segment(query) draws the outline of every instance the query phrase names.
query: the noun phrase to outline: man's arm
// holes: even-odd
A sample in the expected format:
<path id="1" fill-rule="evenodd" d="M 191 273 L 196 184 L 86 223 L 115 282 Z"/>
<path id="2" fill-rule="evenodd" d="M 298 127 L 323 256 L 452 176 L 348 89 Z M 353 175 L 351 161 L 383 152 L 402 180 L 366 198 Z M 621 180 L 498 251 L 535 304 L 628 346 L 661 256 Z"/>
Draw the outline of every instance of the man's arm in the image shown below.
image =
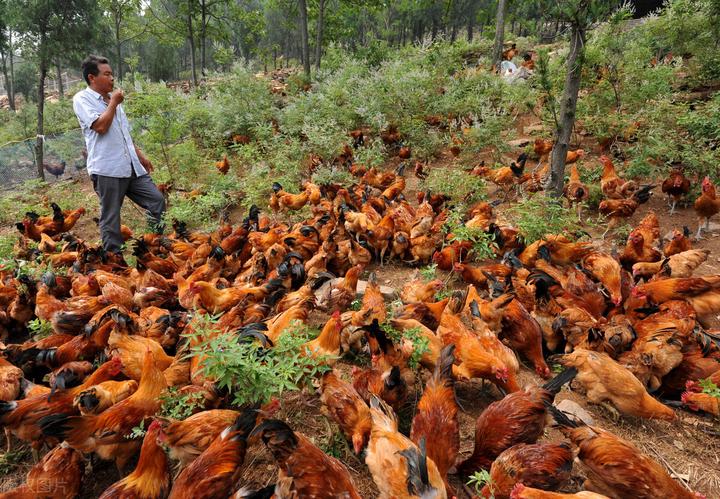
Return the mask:
<path id="1" fill-rule="evenodd" d="M 125 99 L 121 89 L 117 89 L 112 94 L 106 110 L 95 120 L 91 126 L 91 128 L 99 134 L 104 135 L 109 129 L 116 114 L 117 106 Z"/>
<path id="2" fill-rule="evenodd" d="M 142 165 L 147 171 L 148 173 L 152 173 L 154 169 L 154 168 L 150 160 L 146 157 L 144 155 L 140 149 L 135 145 L 134 146 L 135 150 L 140 161 Z"/>

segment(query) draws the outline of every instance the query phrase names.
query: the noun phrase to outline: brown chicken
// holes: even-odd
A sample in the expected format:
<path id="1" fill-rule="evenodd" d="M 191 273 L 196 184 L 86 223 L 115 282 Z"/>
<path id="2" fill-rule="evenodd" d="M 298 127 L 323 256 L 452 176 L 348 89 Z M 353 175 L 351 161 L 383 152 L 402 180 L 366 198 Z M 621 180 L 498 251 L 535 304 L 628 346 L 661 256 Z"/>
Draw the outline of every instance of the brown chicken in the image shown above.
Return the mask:
<path id="1" fill-rule="evenodd" d="M 19 398 L 21 381 L 23 378 L 23 371 L 0 356 L 0 401 L 10 402 Z"/>
<path id="2" fill-rule="evenodd" d="M 638 188 L 638 184 L 634 181 L 626 181 L 620 178 L 617 174 L 611 159 L 606 156 L 601 156 L 600 160 L 603 165 L 603 169 L 600 184 L 603 195 L 608 199 L 613 200 L 623 200 L 631 197 Z"/>
<path id="3" fill-rule="evenodd" d="M 518 483 L 523 483 L 540 489 L 549 490 L 557 488 L 570 478 L 573 462 L 573 454 L 569 444 L 537 443 L 533 444 L 518 444 L 502 452 L 492 464 L 490 471 L 490 480 L 480 492 L 480 496 L 486 498 L 509 499 L 514 486 Z"/>
<path id="4" fill-rule="evenodd" d="M 212 314 L 216 314 L 227 311 L 245 299 L 259 301 L 278 289 L 282 286 L 282 282 L 272 281 L 260 286 L 242 288 L 234 287 L 219 289 L 209 282 L 199 281 L 190 284 L 189 289 L 190 293 L 197 295 L 202 306 Z"/>
<path id="5" fill-rule="evenodd" d="M 417 447 L 411 440 L 398 432 L 396 419 L 393 410 L 376 398 L 371 401 L 372 431 L 366 454 L 365 461 L 380 492 L 379 498 L 383 499 L 428 497 L 439 498 L 447 498 L 443 478 L 434 462 L 427 457 L 424 437 Z"/>
<path id="6" fill-rule="evenodd" d="M 703 278 L 696 277 L 682 278 L 670 278 L 641 284 L 632 289 L 632 300 L 628 300 L 626 306 L 629 311 L 633 305 L 652 304 L 660 304 L 672 300 L 687 300 L 693 307 L 700 321 L 708 320 L 712 315 L 720 310 L 720 276 L 707 276 Z"/>
<path id="7" fill-rule="evenodd" d="M 565 366 L 574 367 L 578 370 L 577 381 L 585 388 L 587 398 L 591 402 L 600 404 L 609 400 L 621 413 L 638 417 L 672 420 L 676 417 L 672 409 L 662 404 L 648 394 L 643 385 L 631 372 L 612 359 L 607 354 L 581 349 L 577 349 L 572 353 L 561 357 L 560 362 Z"/>
<path id="8" fill-rule="evenodd" d="M 338 460 L 325 454 L 303 435 L 295 432 L 284 422 L 271 419 L 263 422 L 252 431 L 251 437 L 259 437 L 272 454 L 278 466 L 278 482 L 284 482 L 288 494 L 282 497 L 313 497 L 330 499 L 340 497 L 355 499 L 361 498 L 346 467 Z"/>
<path id="9" fill-rule="evenodd" d="M 653 499 L 660 496 L 681 499 L 697 499 L 696 495 L 672 479 L 661 465 L 641 452 L 632 444 L 609 432 L 572 421 L 560 411 L 551 406 L 553 416 L 563 432 L 578 450 L 578 458 L 588 469 L 589 473 L 584 485 L 587 490 L 604 494 L 611 498 L 630 497 L 641 499 Z"/>
<path id="10" fill-rule="evenodd" d="M 73 499 L 78 496 L 81 490 L 81 485 L 85 470 L 85 464 L 81 453 L 64 444 L 55 447 L 44 456 L 41 461 L 34 465 L 29 472 L 25 484 L 1 494 L 0 496 L 5 499 Z"/>
<path id="11" fill-rule="evenodd" d="M 123 365 L 118 358 L 114 358 L 99 367 L 93 374 L 88 377 L 82 385 L 58 393 L 49 401 L 46 393 L 41 393 L 33 397 L 11 402 L 0 402 L 0 423 L 20 440 L 31 442 L 32 449 L 35 455 L 47 440 L 43 435 L 39 421 L 44 417 L 73 411 L 73 400 L 76 395 L 93 385 L 106 381 L 120 374 Z"/>
<path id="12" fill-rule="evenodd" d="M 437 264 L 438 269 L 448 271 L 452 270 L 455 263 L 459 263 L 464 260 L 468 253 L 472 248 L 472 243 L 468 241 L 454 241 L 454 242 L 435 252 L 432 257 L 433 263 Z"/>
<path id="13" fill-rule="evenodd" d="M 428 381 L 424 392 L 418 404 L 416 413 L 413 419 L 410 439 L 420 447 L 423 441 L 426 446 L 427 456 L 437 467 L 438 471 L 444 482 L 448 497 L 452 497 L 454 492 L 447 479 L 448 472 L 455 464 L 459 449 L 460 443 L 458 415 L 458 407 L 455 396 L 452 368 L 455 359 L 453 353 L 455 345 L 448 345 L 442 350 L 433 375 Z"/>
<path id="14" fill-rule="evenodd" d="M 686 278 L 691 277 L 694 271 L 707 260 L 710 250 L 706 249 L 699 249 L 697 250 L 690 250 L 674 254 L 668 258 L 652 263 L 637 263 L 632 266 L 633 277 L 649 277 L 655 275 L 659 277 Z"/>
<path id="15" fill-rule="evenodd" d="M 380 290 L 380 287 L 377 281 L 377 275 L 372 272 L 368 279 L 360 310 L 354 313 L 352 319 L 351 324 L 355 326 L 363 326 L 370 325 L 375 320 L 381 324 L 385 321 L 387 313 L 384 298 Z"/>
<path id="16" fill-rule="evenodd" d="M 619 261 L 626 269 L 630 269 L 635 263 L 657 262 L 663 257 L 658 250 L 651 246 L 651 242 L 646 240 L 641 231 L 635 229 L 629 235 L 628 240 L 625 248 L 619 257 Z"/>
<path id="17" fill-rule="evenodd" d="M 547 159 L 549 155 L 552 151 L 554 144 L 552 140 L 545 140 L 540 138 L 536 138 L 534 142 L 533 149 L 535 154 L 538 156 L 539 160 L 538 165 L 542 163 L 544 158 Z"/>
<path id="18" fill-rule="evenodd" d="M 54 213 L 54 217 L 58 217 L 62 216 L 63 223 L 59 233 L 69 232 L 76 224 L 80 217 L 86 213 L 86 209 L 82 207 L 75 209 L 71 209 L 61 210 L 59 206 L 55 203 L 50 203 Z"/>
<path id="19" fill-rule="evenodd" d="M 455 263 L 453 270 L 459 273 L 464 282 L 483 288 L 490 278 L 503 282 L 512 272 L 512 268 L 503 264 L 487 264 L 480 266 L 474 266 L 467 264 L 459 263 Z"/>
<path id="20" fill-rule="evenodd" d="M 611 230 L 619 224 L 621 220 L 631 217 L 637 209 L 639 205 L 646 203 L 650 198 L 653 185 L 649 185 L 641 187 L 633 193 L 631 198 L 613 199 L 606 199 L 601 202 L 598 209 L 601 214 L 609 218 L 608 226 L 603 237 Z"/>
<path id="21" fill-rule="evenodd" d="M 347 438 L 352 442 L 355 453 L 360 454 L 367 444 L 372 426 L 372 421 L 369 408 L 352 385 L 342 380 L 336 373 L 331 371 L 323 375 L 321 382 L 321 401 L 334 420 L 336 421 Z"/>
<path id="22" fill-rule="evenodd" d="M 162 426 L 157 435 L 157 441 L 168 448 L 170 458 L 179 462 L 179 467 L 184 468 L 195 460 L 198 456 L 204 452 L 222 431 L 238 419 L 239 413 L 233 410 L 222 410 L 218 409 L 199 412 L 183 420 L 177 421 L 167 421 L 161 420 Z"/>
<path id="23" fill-rule="evenodd" d="M 144 358 L 146 353 L 150 353 L 157 368 L 163 371 L 169 367 L 173 362 L 174 358 L 167 355 L 161 345 L 153 339 L 133 334 L 132 335 L 119 332 L 116 328 L 109 335 L 108 343 L 108 350 L 111 354 L 116 355 L 120 358 L 123 364 L 123 373 L 129 378 L 137 381 L 141 380 L 144 368 Z"/>
<path id="24" fill-rule="evenodd" d="M 252 409 L 246 409 L 236 418 L 235 422 L 223 430 L 202 453 L 192 463 L 182 470 L 174 481 L 168 499 L 183 499 L 191 497 L 229 497 L 232 493 L 243 469 L 243 465 L 247 448 L 247 440 L 256 423 L 256 412 Z"/>
<path id="25" fill-rule="evenodd" d="M 137 466 L 129 475 L 112 485 L 102 493 L 99 499 L 118 499 L 130 497 L 140 497 L 148 499 L 160 499 L 166 497 L 170 484 L 170 477 L 167 456 L 157 440 L 158 435 L 161 431 L 161 424 L 157 421 L 153 421 L 148 428 L 143 441 Z"/>
<path id="26" fill-rule="evenodd" d="M 408 387 L 407 383 L 401 374 L 401 370 L 399 366 L 388 367 L 384 370 L 380 367 L 375 367 L 363 370 L 354 365 L 352 370 L 353 386 L 362 399 L 369 403 L 373 395 L 378 396 L 395 410 L 399 411 L 407 400 L 408 392 Z"/>
<path id="27" fill-rule="evenodd" d="M 686 391 L 682 393 L 681 398 L 682 403 L 693 411 L 704 411 L 716 417 L 720 416 L 720 400 L 712 394 L 703 392 L 698 383 L 692 382 L 688 382 Z"/>
<path id="28" fill-rule="evenodd" d="M 577 162 L 577 161 L 585 156 L 585 151 L 582 149 L 575 150 L 568 150 L 566 155 L 565 164 L 573 164 Z"/>
<path id="29" fill-rule="evenodd" d="M 571 207 L 575 204 L 578 217 L 578 221 L 582 221 L 582 204 L 589 196 L 589 191 L 586 185 L 581 182 L 580 176 L 576 164 L 573 163 L 570 170 L 570 178 L 568 183 L 563 190 L 563 195 L 568 201 Z"/>
<path id="30" fill-rule="evenodd" d="M 228 172 L 230 168 L 230 164 L 226 155 L 224 155 L 222 160 L 215 162 L 215 166 L 216 168 L 221 174 L 226 175 Z"/>
<path id="31" fill-rule="evenodd" d="M 331 311 L 338 311 L 343 312 L 348 308 L 356 296 L 357 283 L 364 266 L 357 265 L 350 268 L 340 282 L 326 287 L 324 292 L 317 299 L 317 306 L 320 310 Z M 334 275 L 327 273 L 320 273 L 316 278 L 315 282 L 312 286 L 313 289 L 320 289 L 320 286 L 329 279 L 334 279 Z"/>
<path id="32" fill-rule="evenodd" d="M 463 307 L 464 297 L 460 296 L 453 296 L 452 300 L 445 308 L 442 314 L 437 332 L 445 345 L 454 344 L 456 348 L 455 355 L 460 362 L 457 374 L 461 377 L 470 379 L 475 377 L 486 379 L 496 384 L 507 391 L 513 392 L 519 390 L 515 371 L 509 368 L 506 363 L 486 349 L 474 331 L 470 330 L 462 321 L 459 314 Z"/>
<path id="33" fill-rule="evenodd" d="M 578 374 L 576 369 L 567 369 L 541 387 L 534 386 L 509 394 L 502 399 L 489 405 L 477 419 L 475 429 L 475 446 L 472 454 L 458 468 L 460 475 L 467 476 L 476 471 L 489 468 L 497 456 L 507 449 L 519 443 L 532 444 L 543 434 L 545 426 L 546 407 L 552 403 L 556 394 L 561 390 L 562 386 L 572 380 Z"/>
<path id="34" fill-rule="evenodd" d="M 669 257 L 675 254 L 683 252 L 692 249 L 692 244 L 690 240 L 690 232 L 689 228 L 685 226 L 682 231 L 674 230 L 671 239 L 666 244 L 663 249 L 664 256 Z"/>
<path id="35" fill-rule="evenodd" d="M 441 279 L 436 279 L 426 282 L 419 279 L 415 279 L 405 284 L 400 293 L 401 300 L 406 303 L 434 301 L 435 294 L 444 287 L 444 283 Z"/>
<path id="36" fill-rule="evenodd" d="M 550 377 L 550 370 L 543 356 L 542 349 L 542 331 L 538 323 L 521 303 L 517 299 L 513 299 L 505 309 L 505 313 L 502 322 L 502 331 L 500 338 L 505 339 L 514 350 L 522 354 L 533 363 L 536 373 L 542 377 L 546 378 Z"/>
<path id="37" fill-rule="evenodd" d="M 341 319 L 341 315 L 339 311 L 335 311 L 328 320 L 318 336 L 302 345 L 301 352 L 315 359 L 323 359 L 326 364 L 333 365 L 340 355 L 341 339 L 341 332 L 343 328 L 343 323 Z"/>
<path id="38" fill-rule="evenodd" d="M 683 361 L 663 379 L 662 390 L 663 396 L 679 396 L 682 392 L 687 390 L 687 383 L 707 378 L 720 370 L 720 362 L 712 357 L 705 357 L 703 350 L 699 345 L 692 343 L 683 348 Z"/>
<path id="39" fill-rule="evenodd" d="M 611 301 L 615 306 L 619 306 L 623 301 L 621 273 L 622 269 L 618 261 L 609 254 L 598 252 L 592 252 L 583 259 L 582 266 L 597 280 L 602 284 L 609 295 Z"/>
<path id="40" fill-rule="evenodd" d="M 716 195 L 716 189 L 710 178 L 706 176 L 703 180 L 702 185 L 702 191 L 700 197 L 695 201 L 694 206 L 695 211 L 698 217 L 698 229 L 696 235 L 696 239 L 701 239 L 702 224 L 705 220 L 705 230 L 708 231 L 709 229 L 710 218 L 720 212 L 720 201 Z"/>
<path id="41" fill-rule="evenodd" d="M 670 215 L 674 214 L 675 209 L 677 202 L 687 195 L 690 189 L 690 180 L 686 177 L 685 177 L 681 168 L 673 168 L 667 178 L 663 182 L 661 187 L 663 193 L 667 194 L 668 204 L 670 207 Z"/>
<path id="42" fill-rule="evenodd" d="M 274 182 L 272 186 L 273 194 L 272 193 L 270 203 L 273 208 L 282 211 L 292 210 L 295 211 L 299 210 L 305 206 L 308 202 L 311 194 L 306 190 L 299 194 L 292 194 L 284 191 L 282 185 L 276 182 Z M 276 202 L 273 202 L 273 198 L 275 198 Z"/>
<path id="43" fill-rule="evenodd" d="M 159 397 L 167 385 L 161 370 L 156 367 L 153 355 L 147 351 L 144 356 L 142 376 L 137 391 L 126 399 L 112 406 L 98 415 L 80 416 L 70 416 L 66 414 L 55 414 L 41 418 L 40 425 L 44 435 L 64 439 L 74 448 L 86 453 L 95 452 L 101 459 L 114 460 L 120 471 L 134 454 L 137 448 L 136 442 L 127 440 L 126 436 L 131 433 L 132 428 L 157 411 L 161 404 Z"/>
<path id="44" fill-rule="evenodd" d="M 106 381 L 90 387 L 78 394 L 73 401 L 73 405 L 81 415 L 98 414 L 102 412 L 111 406 L 125 399 L 137 391 L 138 383 L 134 380 L 127 380 L 123 381 Z"/>

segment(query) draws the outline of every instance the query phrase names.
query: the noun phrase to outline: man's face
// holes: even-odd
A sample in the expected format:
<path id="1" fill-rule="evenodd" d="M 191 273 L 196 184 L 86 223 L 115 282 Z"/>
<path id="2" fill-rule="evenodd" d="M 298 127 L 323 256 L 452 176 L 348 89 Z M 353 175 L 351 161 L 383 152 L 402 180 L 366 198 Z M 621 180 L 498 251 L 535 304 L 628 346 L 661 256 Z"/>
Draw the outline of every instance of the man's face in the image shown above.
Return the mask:
<path id="1" fill-rule="evenodd" d="M 112 92 L 114 84 L 114 78 L 112 70 L 109 64 L 98 64 L 98 75 L 89 75 L 90 85 L 97 91 L 102 94 L 106 94 Z"/>

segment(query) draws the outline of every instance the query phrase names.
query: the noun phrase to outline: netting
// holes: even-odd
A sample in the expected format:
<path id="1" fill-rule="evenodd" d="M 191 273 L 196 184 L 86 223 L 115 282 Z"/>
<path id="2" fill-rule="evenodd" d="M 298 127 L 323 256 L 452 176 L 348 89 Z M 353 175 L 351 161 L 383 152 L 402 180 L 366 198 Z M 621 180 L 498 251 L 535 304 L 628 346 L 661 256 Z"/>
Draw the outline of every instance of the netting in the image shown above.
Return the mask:
<path id="1" fill-rule="evenodd" d="M 45 178 L 49 182 L 86 175 L 85 143 L 79 128 L 59 134 L 45 136 L 44 147 Z M 35 162 L 35 149 L 36 141 L 34 137 L 26 140 L 11 143 L 0 146 L 0 190 L 6 191 L 26 181 L 38 178 L 38 174 Z"/>

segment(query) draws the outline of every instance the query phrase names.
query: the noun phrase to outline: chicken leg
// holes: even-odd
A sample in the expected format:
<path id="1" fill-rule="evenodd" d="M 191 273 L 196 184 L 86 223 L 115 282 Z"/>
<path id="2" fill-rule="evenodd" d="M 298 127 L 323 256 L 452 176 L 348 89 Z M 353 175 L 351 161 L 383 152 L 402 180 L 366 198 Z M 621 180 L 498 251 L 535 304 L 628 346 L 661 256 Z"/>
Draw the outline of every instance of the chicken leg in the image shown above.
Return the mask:
<path id="1" fill-rule="evenodd" d="M 702 231 L 703 219 L 701 216 L 698 220 L 698 229 L 696 235 L 696 240 L 701 240 L 702 238 Z M 709 218 L 705 218 L 706 225 L 705 231 L 709 230 Z"/>

